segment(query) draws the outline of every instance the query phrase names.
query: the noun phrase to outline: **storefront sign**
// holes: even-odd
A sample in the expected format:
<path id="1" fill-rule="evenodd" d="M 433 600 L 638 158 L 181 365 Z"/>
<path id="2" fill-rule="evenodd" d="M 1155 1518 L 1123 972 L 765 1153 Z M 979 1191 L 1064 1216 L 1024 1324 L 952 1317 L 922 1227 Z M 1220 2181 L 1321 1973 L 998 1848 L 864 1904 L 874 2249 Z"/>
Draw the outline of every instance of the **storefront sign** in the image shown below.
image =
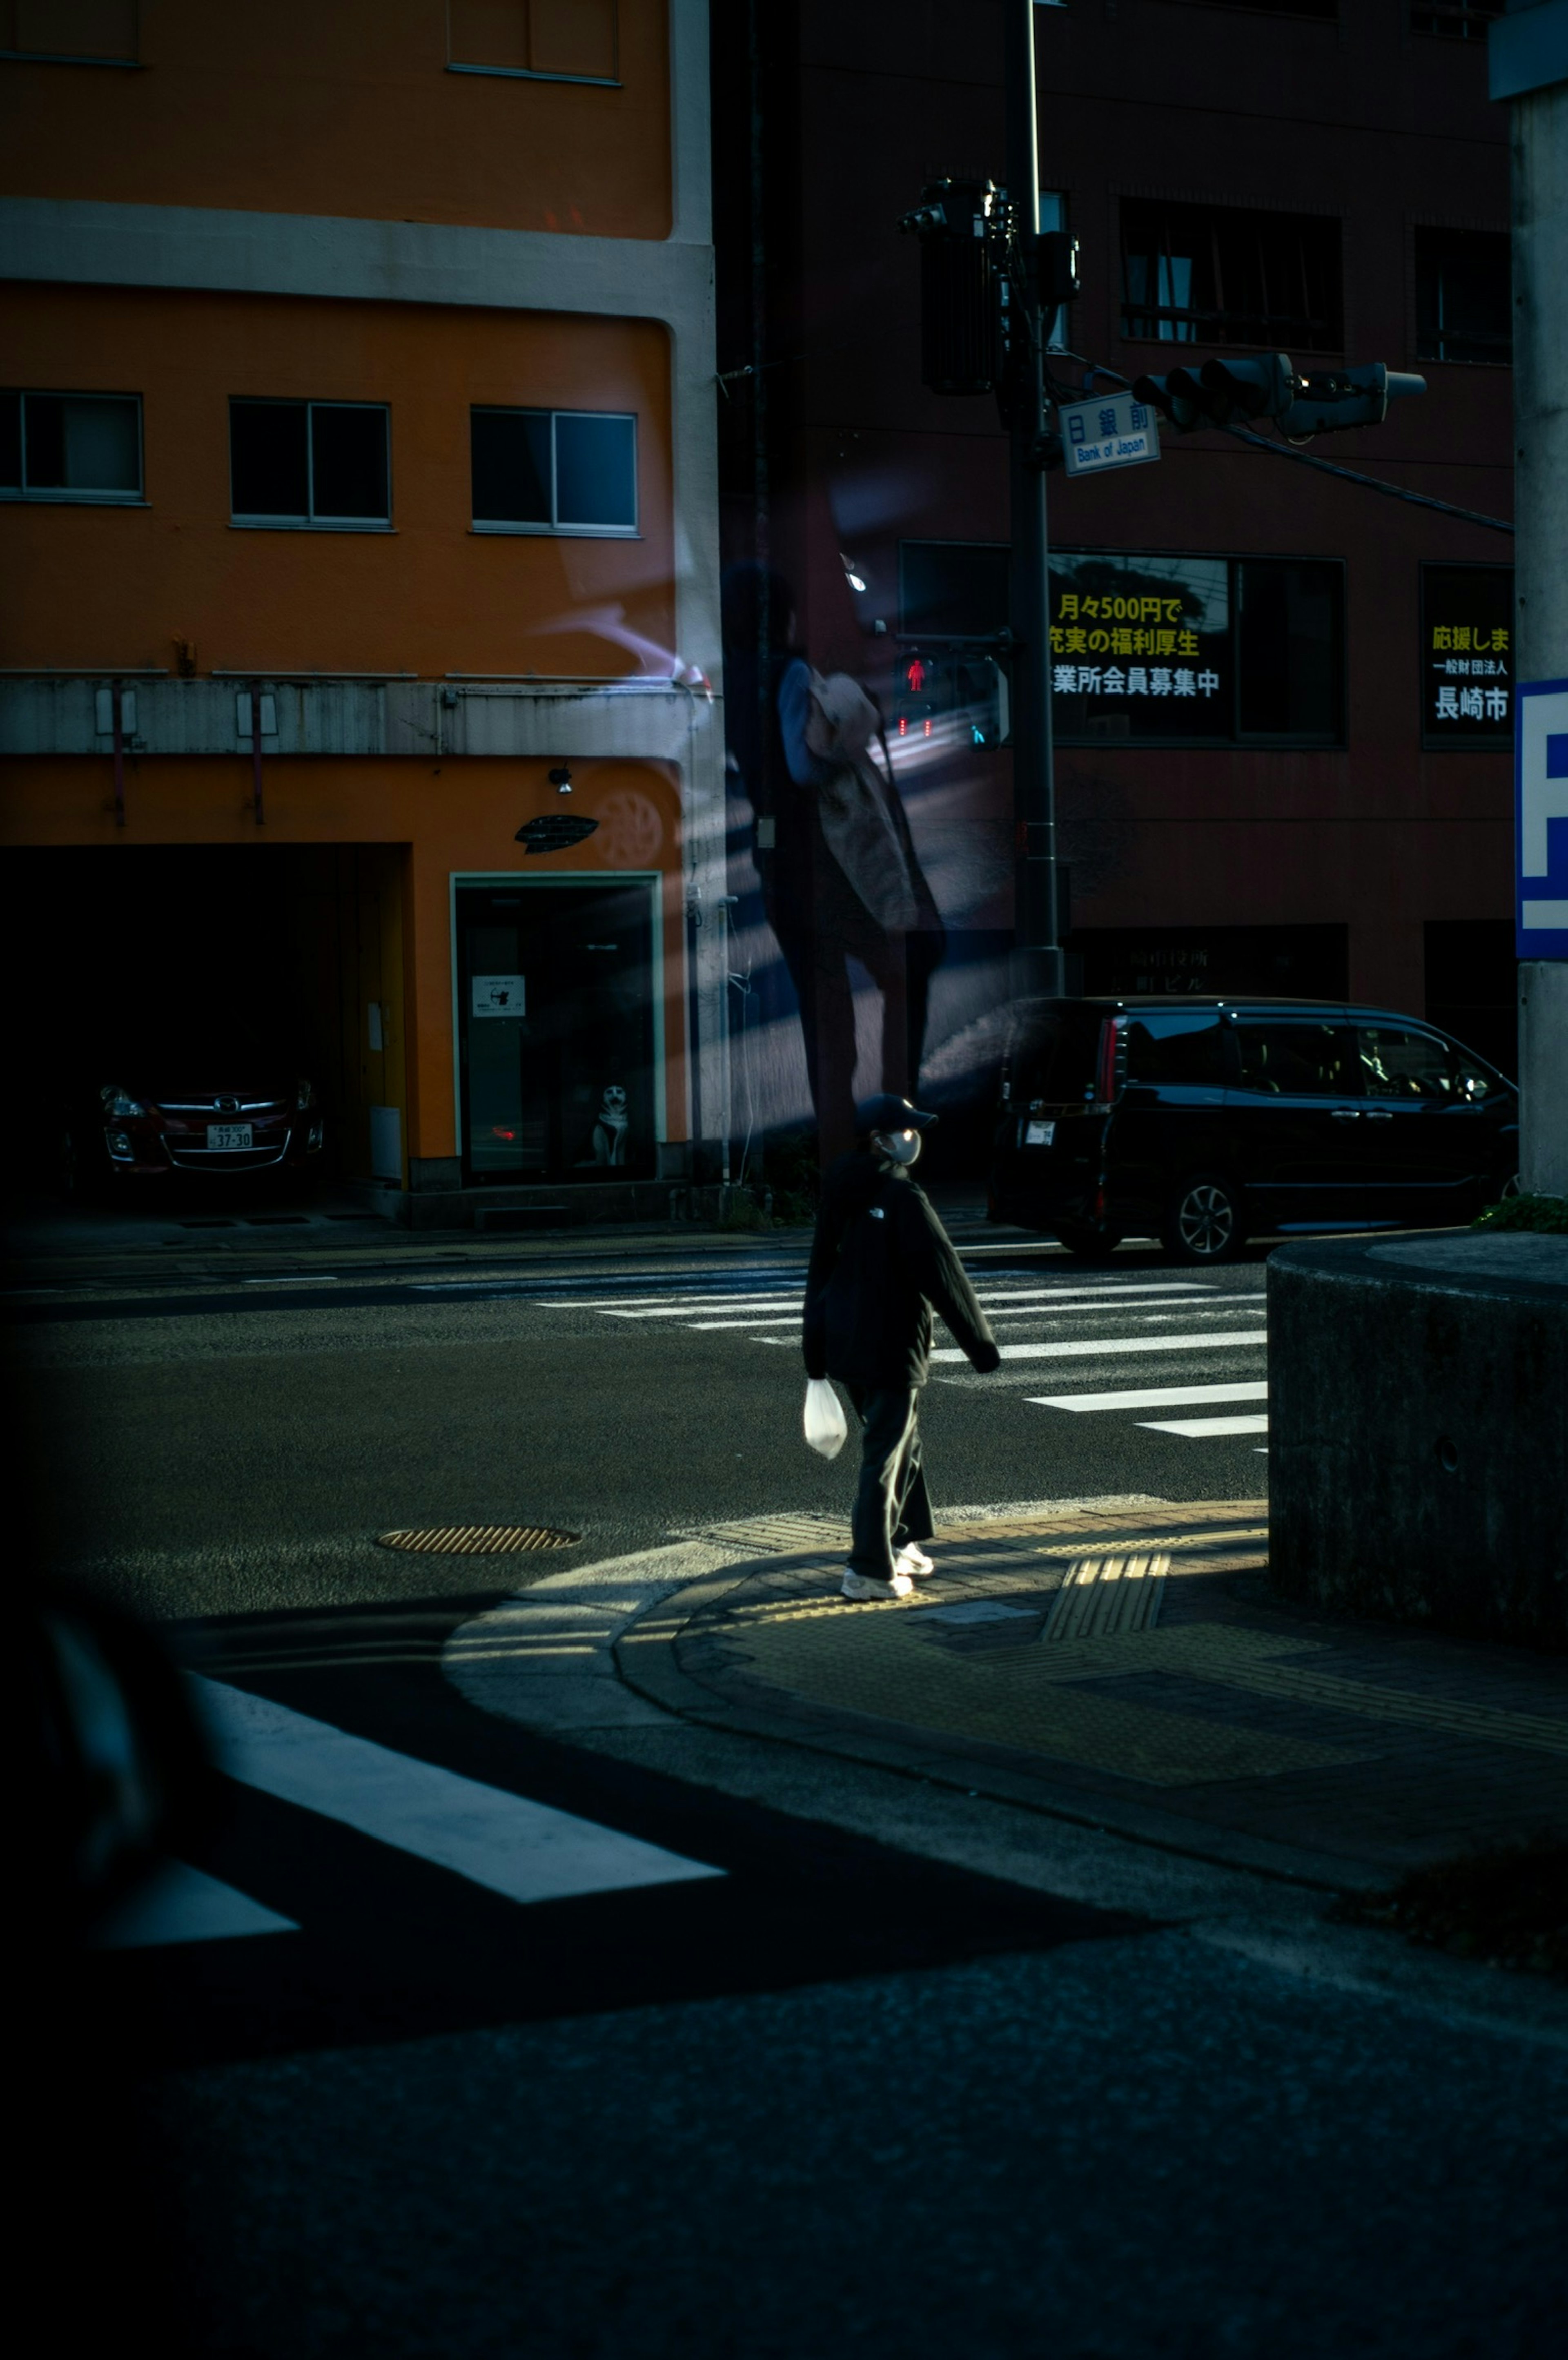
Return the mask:
<path id="1" fill-rule="evenodd" d="M 1051 556 L 1051 625 L 1053 694 L 1059 735 L 1070 737 L 1230 738 L 1234 729 L 1229 569 L 1225 559 L 1182 559 L 1120 552 L 1060 553 Z"/>
<path id="2" fill-rule="evenodd" d="M 1513 728 L 1512 570 L 1501 567 L 1427 565 L 1422 567 L 1422 742 L 1427 748 L 1505 746 L 1511 741 Z"/>

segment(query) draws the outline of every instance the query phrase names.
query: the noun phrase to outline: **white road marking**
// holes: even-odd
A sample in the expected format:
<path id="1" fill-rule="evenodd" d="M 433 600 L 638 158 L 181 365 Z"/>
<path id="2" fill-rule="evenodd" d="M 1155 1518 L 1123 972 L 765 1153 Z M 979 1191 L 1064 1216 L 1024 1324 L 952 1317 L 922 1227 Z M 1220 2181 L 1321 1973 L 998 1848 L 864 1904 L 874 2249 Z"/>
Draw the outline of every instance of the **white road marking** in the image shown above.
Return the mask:
<path id="1" fill-rule="evenodd" d="M 1026 1397 L 1035 1404 L 1077 1413 L 1171 1406 L 1210 1403 L 1265 1400 L 1269 1390 L 1266 1380 L 1149 1389 L 1138 1389 L 1075 1393 L 1064 1396 Z"/>
<path id="2" fill-rule="evenodd" d="M 94 1948 L 115 1949 L 150 1947 L 299 1930 L 296 1922 L 268 1908 L 234 1887 L 183 1862 L 170 1859 L 156 1872 L 148 1883 L 112 1914 L 94 1938 Z"/>
<path id="3" fill-rule="evenodd" d="M 248 1286 L 300 1288 L 343 1283 L 338 1275 L 300 1272 L 287 1277 L 269 1276 L 246 1278 L 242 1282 Z"/>
<path id="4" fill-rule="evenodd" d="M 593 1822 L 494 1787 L 352 1734 L 225 1683 L 192 1675 L 198 1706 L 218 1748 L 220 1765 L 229 1776 L 441 1866 L 515 1901 L 524 1903 L 720 1875 L 724 1872 Z"/>
<path id="5" fill-rule="evenodd" d="M 754 1330 L 761 1327 L 800 1326 L 802 1317 L 801 1309 L 798 1308 L 792 1312 L 778 1317 L 754 1315 L 744 1318 L 695 1321 L 689 1323 L 692 1332 L 707 1332 L 718 1329 L 743 1329 Z"/>
<path id="6" fill-rule="evenodd" d="M 763 1310 L 774 1305 L 793 1301 L 798 1305 L 803 1303 L 803 1297 L 790 1297 L 779 1292 L 765 1295 L 729 1297 L 719 1295 L 706 1296 L 681 1303 L 671 1307 L 626 1309 L 606 1308 L 604 1316 L 629 1319 L 689 1318 L 697 1311 L 720 1307 L 743 1309 L 751 1305 Z M 552 1305 L 544 1307 L 577 1307 Z"/>
<path id="7" fill-rule="evenodd" d="M 1057 1357 L 1090 1357 L 1188 1349 L 1207 1349 L 1265 1345 L 1268 1339 L 1266 1328 L 1254 1330 L 1214 1331 L 1160 1337 L 1078 1338 L 1001 1345 L 998 1349 L 1003 1360 Z M 942 1347 L 931 1352 L 932 1361 L 955 1362 L 967 1360 L 967 1354 L 960 1349 Z"/>
<path id="8" fill-rule="evenodd" d="M 1147 1430 L 1157 1431 L 1188 1438 L 1205 1438 L 1234 1435 L 1269 1431 L 1269 1421 L 1267 1414 L 1161 1422 L 1156 1421 L 1138 1421 Z"/>

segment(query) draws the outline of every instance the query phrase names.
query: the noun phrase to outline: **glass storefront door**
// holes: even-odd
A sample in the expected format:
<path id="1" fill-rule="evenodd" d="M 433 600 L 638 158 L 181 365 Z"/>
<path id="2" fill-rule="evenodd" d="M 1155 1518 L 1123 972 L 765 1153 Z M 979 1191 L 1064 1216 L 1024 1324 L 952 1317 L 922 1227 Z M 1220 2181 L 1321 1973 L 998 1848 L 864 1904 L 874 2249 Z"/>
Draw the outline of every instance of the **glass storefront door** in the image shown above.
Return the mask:
<path id="1" fill-rule="evenodd" d="M 457 886 L 456 947 L 464 1179 L 470 1185 L 649 1177 L 655 1171 L 656 974 L 654 927 L 657 888 L 647 880 L 504 880 Z"/>

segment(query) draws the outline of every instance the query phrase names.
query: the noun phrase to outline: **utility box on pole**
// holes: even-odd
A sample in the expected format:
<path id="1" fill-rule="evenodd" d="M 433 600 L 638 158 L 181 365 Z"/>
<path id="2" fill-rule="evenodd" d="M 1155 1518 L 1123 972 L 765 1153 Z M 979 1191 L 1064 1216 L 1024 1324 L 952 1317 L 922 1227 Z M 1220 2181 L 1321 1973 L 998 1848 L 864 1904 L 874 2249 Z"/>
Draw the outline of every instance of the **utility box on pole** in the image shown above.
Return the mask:
<path id="1" fill-rule="evenodd" d="M 1568 0 L 1517 1 L 1489 29 L 1490 95 L 1511 105 L 1513 358 L 1516 450 L 1518 729 L 1547 708 L 1555 685 L 1568 681 Z M 1535 955 L 1535 942 L 1554 934 L 1544 914 L 1537 926 L 1525 917 L 1568 902 L 1568 733 L 1547 729 L 1540 748 L 1519 739 L 1519 1046 L 1521 1185 L 1527 1192 L 1568 1197 L 1568 957 Z"/>

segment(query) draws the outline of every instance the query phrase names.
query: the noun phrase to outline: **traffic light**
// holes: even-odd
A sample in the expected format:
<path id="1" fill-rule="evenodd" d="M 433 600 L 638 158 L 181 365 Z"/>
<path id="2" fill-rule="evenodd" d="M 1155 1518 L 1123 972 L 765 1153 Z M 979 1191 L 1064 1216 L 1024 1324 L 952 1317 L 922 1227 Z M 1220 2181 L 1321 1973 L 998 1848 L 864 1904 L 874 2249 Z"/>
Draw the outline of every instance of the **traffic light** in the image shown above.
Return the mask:
<path id="1" fill-rule="evenodd" d="M 1008 683 L 1000 665 L 994 657 L 905 649 L 895 674 L 892 730 L 897 741 L 941 738 L 948 744 L 990 748 L 1008 742 L 1010 734 Z"/>
<path id="2" fill-rule="evenodd" d="M 1377 363 L 1296 379 L 1295 398 L 1279 421 L 1281 433 L 1289 440 L 1301 440 L 1322 432 L 1384 422 L 1389 400 L 1426 392 L 1426 381 L 1418 374 L 1390 371 L 1384 364 Z"/>
<path id="3" fill-rule="evenodd" d="M 923 187 L 920 206 L 901 218 L 898 227 L 920 239 L 921 266 L 921 374 L 928 389 L 943 394 L 982 394 L 994 390 L 1001 371 L 999 279 L 1005 268 L 1005 240 L 1000 193 L 991 181 L 946 179 Z"/>
<path id="4" fill-rule="evenodd" d="M 1383 422 L 1389 399 L 1425 392 L 1425 380 L 1418 375 L 1390 371 L 1381 362 L 1314 376 L 1298 376 L 1288 355 L 1272 355 L 1225 360 L 1208 358 L 1196 371 L 1183 366 L 1160 377 L 1145 376 L 1134 382 L 1133 394 L 1155 407 L 1181 432 L 1246 424 L 1265 417 L 1277 422 L 1285 440 L 1301 441 L 1323 432 Z"/>
<path id="5" fill-rule="evenodd" d="M 1150 403 L 1181 432 L 1249 422 L 1260 417 L 1280 418 L 1290 406 L 1297 382 L 1289 358 L 1281 354 L 1224 361 L 1209 358 L 1195 371 L 1182 366 L 1163 377 L 1142 376 L 1131 388 L 1135 397 Z"/>

